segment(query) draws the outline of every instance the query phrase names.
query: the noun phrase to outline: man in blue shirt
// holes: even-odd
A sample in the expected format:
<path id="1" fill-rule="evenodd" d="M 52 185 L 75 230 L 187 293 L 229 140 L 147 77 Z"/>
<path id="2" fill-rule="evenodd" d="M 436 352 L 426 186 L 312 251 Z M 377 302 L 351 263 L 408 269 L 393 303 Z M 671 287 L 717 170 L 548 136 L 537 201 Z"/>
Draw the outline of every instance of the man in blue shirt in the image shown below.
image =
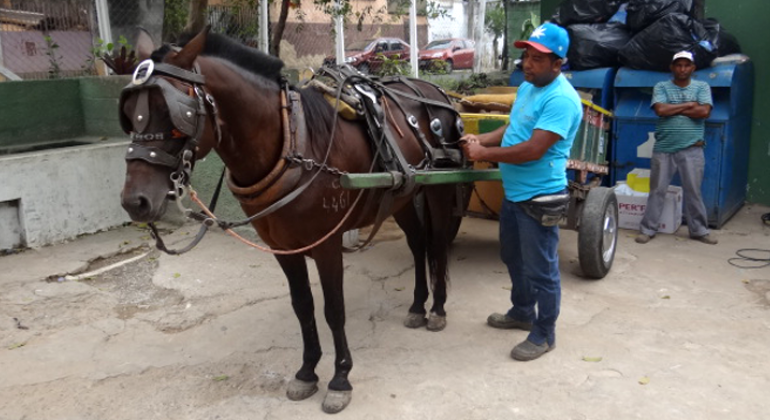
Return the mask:
<path id="1" fill-rule="evenodd" d="M 709 117 L 713 104 L 710 88 L 706 82 L 690 79 L 696 68 L 692 52 L 682 51 L 673 56 L 670 68 L 674 79 L 657 83 L 654 88 L 651 106 L 659 117 L 655 132 L 655 143 L 651 160 L 650 193 L 636 242 L 642 244 L 649 242 L 657 232 L 669 184 L 676 173 L 680 173 L 685 201 L 684 212 L 688 227 L 690 237 L 704 243 L 714 245 L 719 241 L 709 235 L 706 209 L 702 199 L 701 186 L 705 168 L 704 146 L 705 120 Z"/>
<path id="2" fill-rule="evenodd" d="M 526 50 L 523 56 L 523 69 L 526 81 L 518 88 L 516 100 L 511 111 L 509 124 L 493 132 L 476 135 L 470 134 L 464 136 L 463 150 L 470 160 L 499 162 L 505 194 L 500 216 L 501 259 L 507 265 L 512 283 L 511 297 L 512 307 L 505 314 L 493 313 L 486 322 L 494 328 L 530 330 L 527 339 L 515 346 L 511 352 L 511 358 L 524 361 L 536 359 L 555 347 L 555 324 L 560 308 L 561 291 L 557 249 L 559 237 L 558 222 L 559 216 L 549 218 L 539 215 L 537 209 L 555 201 L 565 202 L 568 198 L 566 171 L 567 159 L 582 118 L 582 107 L 579 96 L 560 71 L 569 46 L 569 40 L 566 30 L 552 23 L 545 23 L 534 30 L 528 41 L 517 41 L 513 45 Z"/>

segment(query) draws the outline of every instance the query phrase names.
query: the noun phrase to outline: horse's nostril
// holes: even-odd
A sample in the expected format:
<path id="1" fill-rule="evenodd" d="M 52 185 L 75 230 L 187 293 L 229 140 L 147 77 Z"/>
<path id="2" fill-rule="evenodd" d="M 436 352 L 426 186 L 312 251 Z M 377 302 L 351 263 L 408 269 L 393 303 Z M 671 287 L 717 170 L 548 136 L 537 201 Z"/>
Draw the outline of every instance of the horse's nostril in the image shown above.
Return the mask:
<path id="1" fill-rule="evenodd" d="M 137 208 L 141 210 L 146 210 L 150 208 L 150 201 L 143 195 L 139 195 L 137 198 Z"/>

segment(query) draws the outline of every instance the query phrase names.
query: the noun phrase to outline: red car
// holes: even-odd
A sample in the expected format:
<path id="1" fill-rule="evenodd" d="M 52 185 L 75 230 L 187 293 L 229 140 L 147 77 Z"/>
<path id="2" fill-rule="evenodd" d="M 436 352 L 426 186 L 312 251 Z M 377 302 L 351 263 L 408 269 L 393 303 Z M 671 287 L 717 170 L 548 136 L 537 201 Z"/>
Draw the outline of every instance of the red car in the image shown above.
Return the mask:
<path id="1" fill-rule="evenodd" d="M 446 69 L 449 74 L 454 69 L 472 69 L 474 60 L 474 45 L 473 41 L 462 38 L 452 38 L 432 41 L 419 52 L 419 67 L 422 69 L 429 69 L 431 62 L 438 60 L 446 63 Z"/>
<path id="2" fill-rule="evenodd" d="M 354 42 L 347 46 L 345 52 L 345 63 L 355 67 L 364 74 L 368 74 L 372 72 L 377 72 L 381 66 L 383 61 L 383 56 L 392 59 L 399 59 L 405 61 L 409 59 L 410 49 L 408 44 L 397 38 L 378 38 Z M 325 57 L 324 64 L 327 65 L 334 64 L 336 60 L 333 56 Z"/>

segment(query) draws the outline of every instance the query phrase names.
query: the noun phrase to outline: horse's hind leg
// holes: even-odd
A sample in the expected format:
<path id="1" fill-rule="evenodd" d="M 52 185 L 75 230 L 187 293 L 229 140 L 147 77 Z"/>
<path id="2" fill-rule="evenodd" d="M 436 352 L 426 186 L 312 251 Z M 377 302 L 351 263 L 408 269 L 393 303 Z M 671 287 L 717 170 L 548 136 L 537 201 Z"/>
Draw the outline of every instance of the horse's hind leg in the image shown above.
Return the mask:
<path id="1" fill-rule="evenodd" d="M 321 357 L 322 353 L 314 313 L 314 303 L 309 281 L 306 261 L 304 255 L 276 255 L 277 259 L 287 277 L 290 289 L 292 306 L 300 324 L 303 340 L 303 362 L 302 366 L 288 386 L 287 391 L 287 397 L 292 400 L 304 400 L 319 390 L 317 386 L 318 378 L 314 371 Z"/>
<path id="2" fill-rule="evenodd" d="M 446 326 L 446 314 L 444 306 L 447 299 L 448 267 L 448 254 L 450 238 L 448 230 L 452 218 L 453 204 L 456 190 L 453 185 L 444 185 L 426 188 L 425 199 L 427 210 L 426 214 L 427 232 L 427 256 L 433 292 L 433 303 L 428 321 L 427 329 L 433 331 L 443 330 Z"/>
<path id="3" fill-rule="evenodd" d="M 353 388 L 348 379 L 353 363 L 346 338 L 345 327 L 345 308 L 343 290 L 343 274 L 342 243 L 341 234 L 337 234 L 312 250 L 312 255 L 318 269 L 325 301 L 325 317 L 332 333 L 335 349 L 335 374 L 328 386 L 328 390 L 322 406 L 323 411 L 327 413 L 336 413 L 343 410 L 351 401 Z"/>
<path id="4" fill-rule="evenodd" d="M 418 215 L 417 209 L 413 204 L 405 207 L 394 215 L 396 221 L 406 235 L 408 245 L 413 255 L 415 267 L 415 282 L 413 302 L 404 321 L 404 325 L 409 328 L 418 328 L 427 325 L 425 305 L 429 296 L 429 291 L 427 283 L 426 268 L 426 244 L 423 227 L 422 223 Z"/>

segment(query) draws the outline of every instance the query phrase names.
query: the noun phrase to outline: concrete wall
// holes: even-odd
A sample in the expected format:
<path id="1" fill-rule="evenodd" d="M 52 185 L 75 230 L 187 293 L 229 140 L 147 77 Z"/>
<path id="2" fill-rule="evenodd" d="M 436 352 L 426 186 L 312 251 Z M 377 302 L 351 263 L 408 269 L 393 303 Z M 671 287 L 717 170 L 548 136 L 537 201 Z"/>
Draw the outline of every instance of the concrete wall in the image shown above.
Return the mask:
<path id="1" fill-rule="evenodd" d="M 37 247 L 70 239 L 82 234 L 94 232 L 122 224 L 130 219 L 121 207 L 119 196 L 125 176 L 124 156 L 128 142 L 124 140 L 113 140 L 103 143 L 17 154 L 0 157 L 0 204 L 5 203 L 0 209 L 4 209 L 0 223 L 0 249 L 12 247 L 16 245 Z M 14 236 L 22 239 L 22 243 L 15 243 Z M 19 231 L 14 232 L 14 225 Z"/>
<path id="2" fill-rule="evenodd" d="M 70 239 L 78 235 L 113 227 L 129 220 L 120 205 L 119 195 L 125 178 L 124 156 L 128 141 L 121 131 L 118 121 L 118 98 L 120 90 L 129 81 L 125 76 L 76 79 L 10 82 L 0 84 L 0 207 L 0 250 L 20 246 L 37 247 Z M 69 144 L 69 147 L 53 147 L 62 144 Z"/>

